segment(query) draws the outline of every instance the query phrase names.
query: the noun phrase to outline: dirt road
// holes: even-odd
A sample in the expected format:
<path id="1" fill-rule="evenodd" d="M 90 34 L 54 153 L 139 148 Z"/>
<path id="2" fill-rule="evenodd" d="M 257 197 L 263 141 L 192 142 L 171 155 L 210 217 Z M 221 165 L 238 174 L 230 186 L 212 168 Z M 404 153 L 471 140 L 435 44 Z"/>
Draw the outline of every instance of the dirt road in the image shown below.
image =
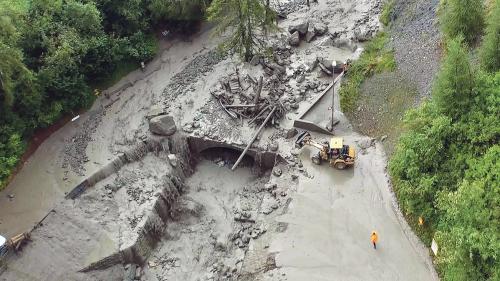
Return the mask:
<path id="1" fill-rule="evenodd" d="M 334 275 L 336 280 L 433 280 L 430 269 L 401 229 L 393 209 L 384 170 L 385 162 L 384 155 L 379 146 L 368 149 L 364 155 L 360 154 L 353 170 L 337 171 L 327 165 L 315 166 L 309 159 L 310 149 L 303 149 L 301 156 L 305 167 L 314 178 L 302 178 L 287 214 L 282 216 L 278 220 L 289 224 L 287 231 L 275 239 L 271 245 L 271 250 L 279 253 L 276 258 L 277 264 L 287 276 L 287 280 L 331 280 Z M 380 236 L 376 251 L 372 248 L 369 237 L 372 230 L 376 230 Z M 354 140 L 358 137 L 348 137 L 348 141 Z"/>

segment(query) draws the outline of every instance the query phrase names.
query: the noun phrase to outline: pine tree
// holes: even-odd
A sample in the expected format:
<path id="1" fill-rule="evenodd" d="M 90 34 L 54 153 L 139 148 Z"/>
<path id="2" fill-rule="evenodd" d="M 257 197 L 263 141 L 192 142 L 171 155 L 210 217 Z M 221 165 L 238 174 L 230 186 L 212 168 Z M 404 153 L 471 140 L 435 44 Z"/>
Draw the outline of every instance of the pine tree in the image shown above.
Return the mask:
<path id="1" fill-rule="evenodd" d="M 433 97 L 437 105 L 444 114 L 454 119 L 458 119 L 462 113 L 469 111 L 473 100 L 475 80 L 474 74 L 470 65 L 468 55 L 462 37 L 460 36 L 449 42 L 446 56 L 444 60 L 440 71 L 437 78 L 433 93 Z"/>
<path id="2" fill-rule="evenodd" d="M 467 43 L 472 44 L 477 40 L 482 33 L 484 25 L 483 14 L 484 16 L 484 5 L 482 0 L 447 0 L 445 1 L 441 1 L 440 14 L 440 18 L 442 30 L 445 36 L 449 39 L 462 35 Z"/>
<path id="3" fill-rule="evenodd" d="M 492 5 L 492 9 L 488 18 L 488 24 L 486 28 L 486 34 L 484 38 L 483 44 L 480 50 L 480 55 L 482 66 L 484 69 L 490 72 L 500 71 L 500 0 L 494 0 Z"/>
<path id="4" fill-rule="evenodd" d="M 232 51 L 238 53 L 245 61 L 249 61 L 257 49 L 263 45 L 259 36 L 262 31 L 266 31 L 274 26 L 273 20 L 270 20 L 270 10 L 258 0 L 214 0 L 208 9 L 208 19 L 213 22 L 217 22 L 216 35 L 225 35 L 228 30 L 230 35 L 224 41 L 221 46 L 224 51 Z"/>

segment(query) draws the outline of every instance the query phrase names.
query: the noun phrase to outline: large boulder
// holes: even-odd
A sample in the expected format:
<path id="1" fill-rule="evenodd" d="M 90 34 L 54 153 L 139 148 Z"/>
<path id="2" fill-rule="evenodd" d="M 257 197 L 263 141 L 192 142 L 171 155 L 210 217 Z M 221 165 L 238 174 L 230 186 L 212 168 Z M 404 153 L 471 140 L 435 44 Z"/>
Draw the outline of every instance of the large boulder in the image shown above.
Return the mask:
<path id="1" fill-rule="evenodd" d="M 316 36 L 316 34 L 314 32 L 310 31 L 308 31 L 305 38 L 306 40 L 306 42 L 311 43 L 309 42 L 313 41 Z"/>
<path id="2" fill-rule="evenodd" d="M 288 31 L 292 34 L 298 31 L 300 36 L 305 36 L 307 33 L 309 26 L 309 22 L 305 22 L 295 25 L 293 25 L 289 26 Z"/>
<path id="3" fill-rule="evenodd" d="M 319 36 L 323 35 L 324 34 L 328 31 L 328 26 L 323 23 L 319 22 L 314 24 L 314 29 L 313 29 L 315 34 Z"/>
<path id="4" fill-rule="evenodd" d="M 296 31 L 292 33 L 288 40 L 289 44 L 292 46 L 299 46 L 300 42 L 299 33 L 300 32 Z"/>
<path id="5" fill-rule="evenodd" d="M 174 134 L 176 132 L 177 128 L 174 120 L 172 116 L 166 115 L 161 115 L 151 118 L 149 121 L 149 130 L 153 133 L 159 135 L 166 136 L 170 136 Z"/>

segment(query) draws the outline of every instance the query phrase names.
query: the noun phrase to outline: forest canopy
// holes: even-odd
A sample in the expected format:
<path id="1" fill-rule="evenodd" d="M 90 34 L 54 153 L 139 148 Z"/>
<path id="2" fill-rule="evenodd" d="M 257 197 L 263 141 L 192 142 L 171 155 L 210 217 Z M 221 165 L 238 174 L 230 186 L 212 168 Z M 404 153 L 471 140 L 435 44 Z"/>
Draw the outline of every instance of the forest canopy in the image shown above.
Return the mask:
<path id="1" fill-rule="evenodd" d="M 448 0 L 442 2 L 445 7 L 441 9 L 446 42 L 446 48 L 440 71 L 436 77 L 431 100 L 408 112 L 404 121 L 407 131 L 400 139 L 397 149 L 390 162 L 390 172 L 400 204 L 410 221 L 416 221 L 419 216 L 425 220 L 425 226 L 417 226 L 419 232 L 426 243 L 433 239 L 438 243 L 440 249 L 436 258 L 438 269 L 443 280 L 500 280 L 500 165 L 498 161 L 500 157 L 500 122 L 500 68 L 498 62 L 500 47 L 499 42 L 500 0 L 494 0 L 488 10 L 483 9 L 481 1 L 469 0 Z M 485 14 L 487 24 L 479 52 L 482 64 L 477 65 L 473 57 L 476 50 L 469 48 L 483 31 L 476 21 L 462 11 L 469 6 L 473 7 L 472 12 Z"/>
<path id="2" fill-rule="evenodd" d="M 155 54 L 157 46 L 153 33 L 155 27 L 167 23 L 180 23 L 200 20 L 206 5 L 205 1 L 119 0 L 0 0 L 0 188 L 4 186 L 11 173 L 25 149 L 26 141 L 35 129 L 51 125 L 64 114 L 77 111 L 90 106 L 95 98 L 94 90 L 100 83 L 110 80 L 115 72 L 124 64 L 137 65 L 152 58 Z"/>

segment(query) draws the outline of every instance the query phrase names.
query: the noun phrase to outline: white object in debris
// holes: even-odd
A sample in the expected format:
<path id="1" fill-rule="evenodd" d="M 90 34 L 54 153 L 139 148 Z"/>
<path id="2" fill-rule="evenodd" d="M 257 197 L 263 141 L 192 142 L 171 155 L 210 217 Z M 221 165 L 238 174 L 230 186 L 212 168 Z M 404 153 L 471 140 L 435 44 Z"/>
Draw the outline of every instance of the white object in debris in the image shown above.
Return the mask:
<path id="1" fill-rule="evenodd" d="M 431 245 L 431 249 L 433 252 L 436 257 L 437 255 L 438 249 L 438 245 L 436 241 L 433 238 Z"/>
<path id="2" fill-rule="evenodd" d="M 5 245 L 6 241 L 6 238 L 0 235 L 0 248 L 1 248 Z"/>
<path id="3" fill-rule="evenodd" d="M 81 116 L 79 115 L 76 116 L 71 119 L 71 122 L 73 122 L 79 118 Z"/>

